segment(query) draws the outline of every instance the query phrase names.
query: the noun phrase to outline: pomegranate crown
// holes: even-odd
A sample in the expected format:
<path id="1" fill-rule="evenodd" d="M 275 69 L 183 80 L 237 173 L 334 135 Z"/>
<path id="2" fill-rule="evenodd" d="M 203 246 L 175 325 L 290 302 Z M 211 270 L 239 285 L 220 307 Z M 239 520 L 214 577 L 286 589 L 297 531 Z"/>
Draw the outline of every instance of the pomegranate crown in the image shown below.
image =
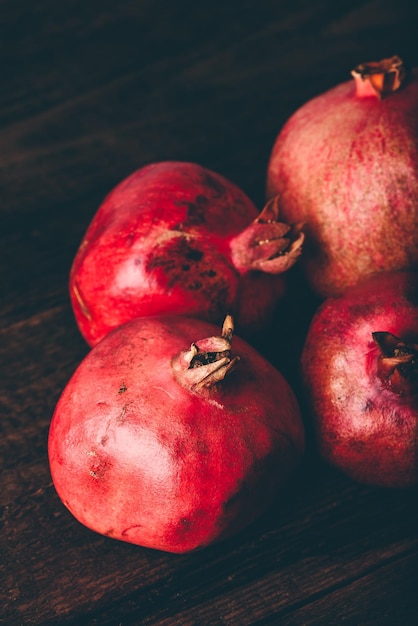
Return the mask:
<path id="1" fill-rule="evenodd" d="M 195 392 L 211 388 L 225 378 L 235 367 L 239 360 L 238 356 L 233 357 L 231 351 L 231 343 L 234 329 L 232 316 L 227 314 L 222 327 L 221 335 L 205 338 L 192 343 L 189 349 L 182 352 L 173 359 L 172 366 L 177 381 L 183 386 Z"/>
<path id="2" fill-rule="evenodd" d="M 383 383 L 384 387 L 401 396 L 411 395 L 414 394 L 417 387 L 418 369 L 418 345 L 416 344 L 403 342 L 400 338 L 389 332 L 380 331 L 372 333 L 373 340 L 380 350 L 378 365 L 378 376 Z"/>
<path id="3" fill-rule="evenodd" d="M 406 76 L 406 71 L 402 60 L 398 55 L 393 57 L 374 62 L 361 63 L 352 70 L 351 73 L 355 80 L 356 88 L 356 96 L 361 97 L 373 96 L 380 99 L 400 88 Z"/>
<path id="4" fill-rule="evenodd" d="M 299 223 L 290 225 L 280 220 L 280 197 L 276 195 L 268 201 L 261 212 L 251 224 L 241 233 L 231 241 L 231 249 L 234 265 L 239 271 L 255 270 L 273 274 L 280 274 L 287 271 L 296 263 L 302 252 L 302 245 L 304 241 L 303 224 Z"/>

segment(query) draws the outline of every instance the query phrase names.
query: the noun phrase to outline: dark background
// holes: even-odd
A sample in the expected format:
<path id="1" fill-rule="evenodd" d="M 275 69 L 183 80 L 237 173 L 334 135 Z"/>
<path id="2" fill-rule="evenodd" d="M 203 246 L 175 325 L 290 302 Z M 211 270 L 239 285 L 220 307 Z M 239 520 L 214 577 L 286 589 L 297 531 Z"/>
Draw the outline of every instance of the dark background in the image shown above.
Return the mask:
<path id="1" fill-rule="evenodd" d="M 50 419 L 61 390 L 88 349 L 74 322 L 68 296 L 68 271 L 84 231 L 104 196 L 120 180 L 145 163 L 167 159 L 195 161 L 232 179 L 262 208 L 267 160 L 275 137 L 288 116 L 306 100 L 350 77 L 350 70 L 359 63 L 398 54 L 410 65 L 418 65 L 417 4 L 402 1 L 288 0 L 229 1 L 109 0 L 0 0 L 1 87 L 0 91 L 1 289 L 0 331 L 1 589 L 0 616 L 3 624 L 228 625 L 417 624 L 418 515 L 415 492 L 384 491 L 356 484 L 319 462 L 312 449 L 295 481 L 263 518 L 231 540 L 190 555 L 170 555 L 103 538 L 81 526 L 59 502 L 49 476 L 46 444 Z M 314 303 L 306 292 L 300 293 L 297 272 L 290 289 L 292 316 L 278 323 L 273 335 L 277 340 L 283 332 L 289 340 L 285 347 L 275 345 L 270 336 L 259 344 L 297 387 L 297 358 Z"/>

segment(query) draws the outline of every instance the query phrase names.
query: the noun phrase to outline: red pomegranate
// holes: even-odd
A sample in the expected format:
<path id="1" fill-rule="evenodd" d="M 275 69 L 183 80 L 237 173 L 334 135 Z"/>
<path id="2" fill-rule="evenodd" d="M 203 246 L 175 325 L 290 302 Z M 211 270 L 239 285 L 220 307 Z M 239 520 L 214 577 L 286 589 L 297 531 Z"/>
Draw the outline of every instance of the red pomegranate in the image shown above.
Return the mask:
<path id="1" fill-rule="evenodd" d="M 267 197 L 279 195 L 281 217 L 289 223 L 303 222 L 306 236 L 302 264 L 313 290 L 321 296 L 339 295 L 348 287 L 376 272 L 411 269 L 418 264 L 418 70 L 414 69 L 407 76 L 399 56 L 379 62 L 359 65 L 353 72 L 354 80 L 343 83 L 308 102 L 292 115 L 278 135 L 270 157 L 267 176 Z"/>
<path id="2" fill-rule="evenodd" d="M 81 332 L 90 345 L 94 345 L 112 329 L 135 317 L 166 314 L 181 314 L 221 324 L 226 313 L 233 314 L 240 334 L 252 334 L 268 322 L 285 288 L 283 274 L 299 257 L 303 236 L 296 227 L 292 228 L 279 220 L 276 202 L 269 202 L 260 214 L 248 197 L 235 185 L 216 173 L 194 163 L 162 162 L 143 167 L 124 180 L 107 196 L 90 225 L 74 260 L 70 278 L 70 293 L 75 316 Z"/>
<path id="3" fill-rule="evenodd" d="M 217 328 L 206 322 L 179 316 L 155 317 L 134 319 L 111 332 L 93 348 L 71 378 L 58 403 L 52 419 L 49 436 L 49 457 L 51 473 L 58 495 L 77 519 L 91 529 L 113 538 L 156 549 L 178 553 L 200 548 L 237 532 L 266 510 L 299 461 L 304 449 L 304 432 L 296 399 L 289 385 L 277 370 L 241 338 L 234 338 L 236 357 L 231 354 L 232 319 L 227 315 L 220 337 Z"/>
<path id="4" fill-rule="evenodd" d="M 410 272 L 380 273 L 346 290 L 345 295 L 325 300 L 316 313 L 309 329 L 302 355 L 302 370 L 309 405 L 312 412 L 320 454 L 329 462 L 360 482 L 387 487 L 406 487 L 418 483 L 418 274 Z"/>

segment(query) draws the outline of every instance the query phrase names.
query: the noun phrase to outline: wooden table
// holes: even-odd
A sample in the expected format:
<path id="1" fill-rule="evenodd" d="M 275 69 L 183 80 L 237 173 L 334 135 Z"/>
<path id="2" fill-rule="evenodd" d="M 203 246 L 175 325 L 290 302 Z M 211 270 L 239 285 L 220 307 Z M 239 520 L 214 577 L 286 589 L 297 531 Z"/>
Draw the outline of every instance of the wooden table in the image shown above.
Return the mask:
<path id="1" fill-rule="evenodd" d="M 1 4 L 1 229 L 0 393 L 1 419 L 1 623 L 8 626 L 25 624 L 158 625 L 325 625 L 332 624 L 405 626 L 418 623 L 418 512 L 416 492 L 387 491 L 361 486 L 320 463 L 311 445 L 298 477 L 265 516 L 233 539 L 192 554 L 172 555 L 123 543 L 95 534 L 78 523 L 59 501 L 51 481 L 47 456 L 47 435 L 53 408 L 65 384 L 88 349 L 75 324 L 67 290 L 69 268 L 84 231 L 104 196 L 117 182 L 145 163 L 169 159 L 194 161 L 219 172 L 239 184 L 259 206 L 263 205 L 266 164 L 273 140 L 287 117 L 309 98 L 346 79 L 355 64 L 399 53 L 410 65 L 418 65 L 417 7 L 408 10 L 409 2 L 345 0 L 260 0 L 252 2 L 170 0 L 59 0 L 4 0 Z M 286 329 L 295 347 L 289 355 L 281 353 L 277 364 L 297 388 L 297 357 L 313 307 L 299 293 Z M 259 348 L 274 360 L 267 342 Z"/>

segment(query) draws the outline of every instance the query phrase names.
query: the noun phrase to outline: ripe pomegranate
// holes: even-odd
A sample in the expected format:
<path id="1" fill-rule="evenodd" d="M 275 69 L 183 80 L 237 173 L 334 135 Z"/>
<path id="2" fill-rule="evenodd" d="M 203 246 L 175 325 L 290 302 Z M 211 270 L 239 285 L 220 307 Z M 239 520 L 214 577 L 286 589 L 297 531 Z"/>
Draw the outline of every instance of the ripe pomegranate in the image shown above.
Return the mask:
<path id="1" fill-rule="evenodd" d="M 327 299 L 319 308 L 313 318 L 302 353 L 302 370 L 309 404 L 312 410 L 320 454 L 329 462 L 360 482 L 385 487 L 406 487 L 418 483 L 418 274 L 411 272 L 379 273 L 349 289 L 341 296 Z"/>
<path id="2" fill-rule="evenodd" d="M 161 550 L 180 553 L 203 547 L 238 531 L 261 514 L 277 495 L 278 488 L 286 482 L 303 453 L 304 432 L 296 399 L 289 385 L 278 371 L 241 338 L 234 338 L 237 356 L 231 355 L 232 319 L 227 315 L 220 336 L 216 327 L 209 323 L 180 316 L 155 317 L 135 319 L 114 330 L 92 349 L 73 375 L 58 402 L 51 424 L 49 436 L 49 459 L 53 482 L 62 501 L 79 521 L 95 531 L 117 539 Z"/>
<path id="3" fill-rule="evenodd" d="M 279 193 L 281 217 L 288 222 L 303 222 L 306 240 L 302 262 L 308 281 L 315 292 L 322 297 L 341 294 L 348 287 L 377 272 L 414 268 L 418 262 L 418 69 L 413 69 L 407 77 L 399 56 L 376 63 L 361 64 L 352 72 L 354 79 L 339 85 L 305 104 L 291 116 L 277 137 L 269 160 L 267 178 L 267 196 L 272 197 Z"/>
<path id="4" fill-rule="evenodd" d="M 260 214 L 249 198 L 236 186 L 218 174 L 194 163 L 174 162 L 161 162 L 143 167 L 124 180 L 107 196 L 90 225 L 74 260 L 70 277 L 70 293 L 75 316 L 81 332 L 90 345 L 94 345 L 112 329 L 135 317 L 165 314 L 181 314 L 221 324 L 226 313 L 233 313 L 240 334 L 255 332 L 268 321 L 284 291 L 283 272 L 293 265 L 300 253 L 303 236 L 299 229 L 280 222 L 276 202 L 269 202 Z"/>

